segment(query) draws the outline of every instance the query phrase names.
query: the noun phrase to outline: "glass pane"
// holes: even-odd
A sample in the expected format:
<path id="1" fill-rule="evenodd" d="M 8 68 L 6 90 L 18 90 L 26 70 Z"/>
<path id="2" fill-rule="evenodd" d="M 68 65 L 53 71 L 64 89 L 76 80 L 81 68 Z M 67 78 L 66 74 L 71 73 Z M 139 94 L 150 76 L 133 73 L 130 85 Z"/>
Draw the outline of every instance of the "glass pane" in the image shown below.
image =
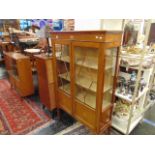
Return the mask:
<path id="1" fill-rule="evenodd" d="M 69 45 L 56 44 L 55 46 L 56 52 L 57 69 L 58 81 L 58 85 L 59 89 L 63 90 L 63 91 L 68 94 L 72 93 L 70 91 L 70 64 Z"/>
<path id="2" fill-rule="evenodd" d="M 107 49 L 105 52 L 105 65 L 104 82 L 103 95 L 103 99 L 102 103 L 103 109 L 110 105 L 112 100 L 112 96 L 113 82 L 115 70 L 116 56 L 117 52 L 117 48 L 110 48 L 112 49 Z"/>
<path id="3" fill-rule="evenodd" d="M 92 108 L 96 108 L 96 101 L 97 83 L 97 78 L 98 60 L 98 49 L 94 48 L 82 47 L 76 47 L 74 48 L 75 58 L 75 81 L 76 87 L 75 96 L 77 100 L 81 101 L 81 103 L 85 104 L 91 107 Z"/>

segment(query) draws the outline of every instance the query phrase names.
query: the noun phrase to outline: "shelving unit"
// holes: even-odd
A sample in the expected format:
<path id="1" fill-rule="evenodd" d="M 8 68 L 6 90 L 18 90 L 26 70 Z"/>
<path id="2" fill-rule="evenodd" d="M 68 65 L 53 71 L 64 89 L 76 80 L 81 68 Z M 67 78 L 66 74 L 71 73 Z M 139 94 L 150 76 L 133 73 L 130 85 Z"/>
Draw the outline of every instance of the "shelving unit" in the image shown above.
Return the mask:
<path id="1" fill-rule="evenodd" d="M 25 97 L 33 94 L 34 92 L 33 78 L 32 76 L 31 65 L 29 57 L 26 56 L 19 53 L 11 52 L 6 52 L 8 53 L 4 53 L 5 62 L 7 71 L 9 75 L 9 79 L 12 86 L 22 97 Z"/>
<path id="2" fill-rule="evenodd" d="M 56 98 L 58 104 L 57 106 L 67 112 L 79 121 L 90 128 L 93 132 L 98 133 L 106 132 L 105 131 L 110 128 L 111 120 L 111 114 L 113 106 L 113 102 L 115 86 L 116 72 L 118 66 L 118 62 L 119 48 L 121 41 L 122 32 L 104 31 L 75 31 L 73 32 L 53 32 L 51 37 L 52 37 L 53 48 L 54 52 L 54 62 L 56 78 L 56 89 L 57 93 Z"/>
<path id="3" fill-rule="evenodd" d="M 143 118 L 144 115 L 150 106 L 150 104 L 149 103 L 146 107 L 145 101 L 147 100 L 147 95 L 150 88 L 150 81 L 153 73 L 153 69 L 155 65 L 154 63 L 144 68 L 144 64 L 146 64 L 146 61 L 149 57 L 149 59 L 153 60 L 154 56 L 155 55 L 150 55 L 148 52 L 148 54 L 142 50 L 140 54 L 139 55 L 129 54 L 128 53 L 124 55 L 124 53 L 120 55 L 120 70 L 119 74 L 123 77 L 123 80 L 126 79 L 127 83 L 131 81 L 131 71 L 133 71 L 136 73 L 136 77 L 135 81 L 131 83 L 134 88 L 132 92 L 126 94 L 126 90 L 130 88 L 129 86 L 124 87 L 125 91 L 121 92 L 119 91 L 123 89 L 119 87 L 118 86 L 115 92 L 116 100 L 115 107 L 113 111 L 112 122 L 112 126 L 119 131 L 124 134 L 130 134 L 132 131 L 138 124 Z M 134 61 L 139 63 L 137 65 L 133 65 L 127 64 L 129 65 L 122 65 L 122 60 L 126 60 L 124 61 L 127 62 Z M 140 89 L 142 84 L 141 80 L 143 76 L 143 82 L 147 83 L 144 85 L 142 90 Z M 120 106 L 119 108 L 118 110 L 118 106 Z"/>

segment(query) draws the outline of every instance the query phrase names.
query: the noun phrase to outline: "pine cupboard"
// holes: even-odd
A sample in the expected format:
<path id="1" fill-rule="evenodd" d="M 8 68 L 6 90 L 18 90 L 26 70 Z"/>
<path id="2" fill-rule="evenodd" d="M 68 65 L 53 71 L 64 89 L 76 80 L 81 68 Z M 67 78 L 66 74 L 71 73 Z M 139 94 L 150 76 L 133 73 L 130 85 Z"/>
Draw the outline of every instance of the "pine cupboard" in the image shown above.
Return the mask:
<path id="1" fill-rule="evenodd" d="M 57 107 L 65 111 L 74 117 L 92 130 L 93 132 L 98 134 L 103 132 L 110 128 L 111 124 L 111 116 L 113 105 L 117 73 L 118 66 L 118 62 L 119 48 L 121 44 L 122 32 L 106 31 L 76 31 L 72 32 L 53 32 L 51 35 L 52 40 L 54 65 L 54 70 L 56 85 L 56 97 Z"/>

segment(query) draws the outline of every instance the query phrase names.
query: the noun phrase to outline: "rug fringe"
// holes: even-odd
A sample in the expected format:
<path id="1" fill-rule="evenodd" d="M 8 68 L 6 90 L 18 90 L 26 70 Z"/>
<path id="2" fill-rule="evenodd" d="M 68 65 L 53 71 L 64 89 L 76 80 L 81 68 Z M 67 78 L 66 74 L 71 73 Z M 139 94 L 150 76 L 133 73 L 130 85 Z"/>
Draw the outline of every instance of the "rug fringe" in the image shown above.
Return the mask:
<path id="1" fill-rule="evenodd" d="M 36 134 L 37 136 L 37 132 L 38 133 L 42 130 L 46 128 L 56 122 L 54 121 L 56 120 L 51 120 L 46 123 L 37 128 L 32 131 L 26 134 L 29 135 L 35 135 Z"/>

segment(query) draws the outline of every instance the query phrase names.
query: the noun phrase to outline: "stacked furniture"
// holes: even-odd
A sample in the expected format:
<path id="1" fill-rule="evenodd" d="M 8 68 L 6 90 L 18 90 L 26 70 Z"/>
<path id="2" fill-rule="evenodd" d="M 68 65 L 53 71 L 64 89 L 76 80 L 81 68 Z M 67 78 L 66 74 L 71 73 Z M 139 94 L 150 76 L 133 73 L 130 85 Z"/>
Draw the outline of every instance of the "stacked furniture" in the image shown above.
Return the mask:
<path id="1" fill-rule="evenodd" d="M 34 93 L 34 89 L 32 73 L 31 68 L 30 58 L 19 53 L 11 52 L 6 52 L 8 53 L 4 53 L 5 63 L 7 71 L 8 71 L 9 77 L 10 82 L 13 88 L 15 88 L 18 93 L 23 97 L 31 95 Z"/>
<path id="2" fill-rule="evenodd" d="M 118 61 L 119 49 L 121 42 L 122 32 L 116 31 L 75 31 L 73 32 L 52 32 L 52 41 L 54 64 L 54 70 L 56 85 L 56 97 L 57 107 L 64 110 L 81 122 L 90 128 L 93 132 L 98 134 L 103 132 L 110 128 L 111 124 L 111 117 L 114 100 L 114 96 L 118 65 Z"/>
<path id="3" fill-rule="evenodd" d="M 39 93 L 41 102 L 50 110 L 54 110 L 52 109 L 56 108 L 55 93 L 55 84 L 54 80 L 53 65 L 53 58 L 51 57 L 47 57 L 45 54 L 35 55 L 36 63 L 36 65 L 38 74 L 39 88 Z"/>

